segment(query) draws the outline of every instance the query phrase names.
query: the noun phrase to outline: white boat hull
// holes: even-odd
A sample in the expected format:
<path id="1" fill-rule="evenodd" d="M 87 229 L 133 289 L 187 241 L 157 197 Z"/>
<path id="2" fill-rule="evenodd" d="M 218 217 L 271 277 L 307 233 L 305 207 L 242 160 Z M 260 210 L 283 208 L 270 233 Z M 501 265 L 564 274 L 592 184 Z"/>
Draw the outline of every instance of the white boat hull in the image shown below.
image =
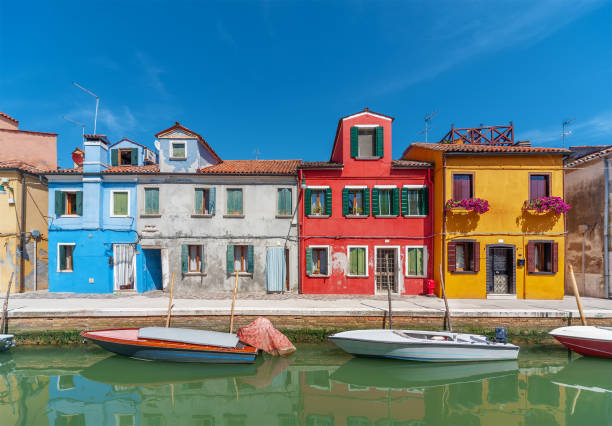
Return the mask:
<path id="1" fill-rule="evenodd" d="M 396 331 L 390 330 L 355 330 L 335 334 L 329 337 L 335 344 L 348 353 L 359 356 L 375 357 L 430 362 L 458 362 L 483 361 L 517 360 L 519 347 L 511 344 L 496 343 L 488 341 L 484 336 L 461 334 L 427 332 L 428 336 L 448 337 L 443 341 L 405 338 L 398 333 L 424 333 L 419 331 L 405 330 Z M 459 339 L 454 338 L 459 335 Z"/>

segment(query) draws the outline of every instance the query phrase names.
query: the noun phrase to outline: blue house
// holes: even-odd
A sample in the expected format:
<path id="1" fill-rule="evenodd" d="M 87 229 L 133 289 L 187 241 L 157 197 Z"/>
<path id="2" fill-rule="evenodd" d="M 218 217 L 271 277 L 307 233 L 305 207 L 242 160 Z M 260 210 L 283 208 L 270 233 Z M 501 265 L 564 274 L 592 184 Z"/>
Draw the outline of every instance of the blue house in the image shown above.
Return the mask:
<path id="1" fill-rule="evenodd" d="M 156 282 L 139 273 L 143 268 L 143 254 L 138 242 L 137 225 L 138 204 L 137 199 L 137 173 L 158 173 L 155 154 L 147 148 L 125 138 L 111 146 L 105 136 L 86 134 L 84 144 L 84 160 L 82 166 L 69 169 L 61 169 L 47 174 L 49 185 L 49 292 L 106 293 L 122 290 L 129 290 L 141 292 L 161 288 L 161 282 Z"/>

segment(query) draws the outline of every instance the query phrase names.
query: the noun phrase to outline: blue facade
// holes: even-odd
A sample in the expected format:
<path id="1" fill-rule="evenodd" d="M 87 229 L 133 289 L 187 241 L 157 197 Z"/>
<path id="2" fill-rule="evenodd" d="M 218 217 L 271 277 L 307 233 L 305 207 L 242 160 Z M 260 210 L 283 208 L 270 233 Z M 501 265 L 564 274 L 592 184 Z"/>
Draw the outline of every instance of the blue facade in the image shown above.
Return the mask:
<path id="1" fill-rule="evenodd" d="M 142 279 L 140 284 L 138 278 L 144 276 L 143 254 L 138 242 L 137 225 L 136 221 L 138 216 L 137 183 L 133 175 L 106 173 L 110 159 L 110 152 L 107 141 L 102 137 L 86 137 L 83 174 L 65 174 L 59 173 L 48 175 L 49 189 L 49 290 L 53 292 L 108 293 L 121 289 L 128 289 L 142 292 L 155 289 L 155 281 Z M 113 209 L 113 192 L 127 193 L 127 214 L 115 215 Z M 66 193 L 79 194 L 80 206 L 76 214 L 69 208 L 58 206 L 57 198 L 66 199 Z M 143 146 L 122 140 L 121 144 L 138 150 L 141 159 Z M 115 249 L 118 244 L 129 245 L 126 250 Z M 66 256 L 68 246 L 71 256 Z"/>

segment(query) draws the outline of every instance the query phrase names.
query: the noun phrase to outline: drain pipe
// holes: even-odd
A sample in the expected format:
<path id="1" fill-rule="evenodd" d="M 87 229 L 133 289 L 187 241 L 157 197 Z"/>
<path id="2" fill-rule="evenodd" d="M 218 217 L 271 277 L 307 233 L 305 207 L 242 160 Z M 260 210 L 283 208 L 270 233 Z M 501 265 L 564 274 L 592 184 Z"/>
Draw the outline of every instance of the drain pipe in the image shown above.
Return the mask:
<path id="1" fill-rule="evenodd" d="M 20 171 L 21 177 L 21 203 L 20 246 L 20 264 L 19 285 L 18 292 L 20 293 L 24 292 L 25 280 L 25 261 L 26 243 L 25 239 L 26 213 L 26 198 L 27 194 L 25 173 L 22 171 Z"/>
<path id="2" fill-rule="evenodd" d="M 609 298 L 609 246 L 609 208 L 610 200 L 609 193 L 610 189 L 609 180 L 609 170 L 608 159 L 604 157 L 603 160 L 604 165 L 605 189 L 605 198 L 604 221 L 604 298 Z"/>

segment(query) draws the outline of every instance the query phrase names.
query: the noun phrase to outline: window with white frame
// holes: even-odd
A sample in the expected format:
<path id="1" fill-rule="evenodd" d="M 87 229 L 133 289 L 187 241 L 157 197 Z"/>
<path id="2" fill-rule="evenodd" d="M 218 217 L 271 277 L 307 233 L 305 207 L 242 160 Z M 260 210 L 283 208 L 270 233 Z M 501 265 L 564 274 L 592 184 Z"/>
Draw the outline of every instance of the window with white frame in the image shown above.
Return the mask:
<path id="1" fill-rule="evenodd" d="M 172 142 L 171 145 L 171 158 L 174 159 L 185 159 L 186 157 L 186 146 L 185 142 Z"/>
<path id="2" fill-rule="evenodd" d="M 307 275 L 314 276 L 329 276 L 329 246 L 313 246 L 306 249 L 306 269 Z"/>
<path id="3" fill-rule="evenodd" d="M 367 246 L 349 246 L 348 249 L 349 269 L 348 274 L 349 276 L 364 277 L 368 276 L 367 257 L 368 259 L 367 252 L 368 254 Z"/>
<path id="4" fill-rule="evenodd" d="M 202 272 L 202 245 L 188 245 L 188 272 Z"/>
<path id="5" fill-rule="evenodd" d="M 73 258 L 75 245 L 74 243 L 70 243 L 64 244 L 60 243 L 58 246 L 58 272 L 74 272 L 74 262 Z"/>
<path id="6" fill-rule="evenodd" d="M 111 216 L 120 217 L 125 217 L 129 216 L 129 191 L 111 191 Z"/>
<path id="7" fill-rule="evenodd" d="M 407 246 L 406 249 L 406 275 L 408 276 L 423 277 L 427 275 L 427 250 L 425 246 Z"/>

